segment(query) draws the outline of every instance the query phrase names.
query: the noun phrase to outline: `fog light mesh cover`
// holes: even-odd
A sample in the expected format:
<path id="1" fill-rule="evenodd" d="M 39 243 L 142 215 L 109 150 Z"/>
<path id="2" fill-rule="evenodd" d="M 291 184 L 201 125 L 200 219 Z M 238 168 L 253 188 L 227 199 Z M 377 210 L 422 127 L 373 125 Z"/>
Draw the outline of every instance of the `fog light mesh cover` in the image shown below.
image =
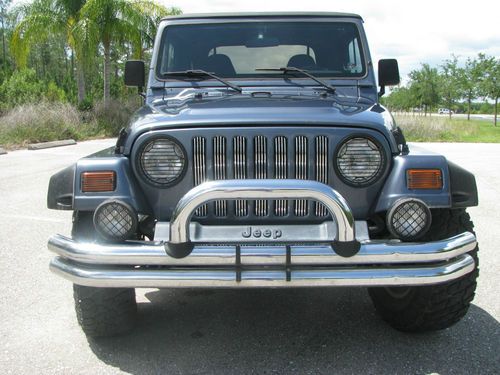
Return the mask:
<path id="1" fill-rule="evenodd" d="M 422 201 L 415 199 L 408 199 L 397 201 L 388 213 L 387 218 L 387 225 L 389 230 L 394 236 L 404 240 L 414 240 L 424 235 L 428 230 L 431 224 L 432 219 L 430 210 Z"/>
<path id="2" fill-rule="evenodd" d="M 111 240 L 125 240 L 135 233 L 137 226 L 137 216 L 132 208 L 123 202 L 113 200 L 103 202 L 96 210 L 94 214 L 94 224 L 97 231 L 105 238 Z"/>

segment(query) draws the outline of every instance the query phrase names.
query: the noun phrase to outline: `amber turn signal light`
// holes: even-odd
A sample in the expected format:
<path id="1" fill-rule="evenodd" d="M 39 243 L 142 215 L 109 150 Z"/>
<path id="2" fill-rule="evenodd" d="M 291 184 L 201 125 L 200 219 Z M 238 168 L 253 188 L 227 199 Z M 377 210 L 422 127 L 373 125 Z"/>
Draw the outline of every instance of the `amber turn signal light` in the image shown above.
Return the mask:
<path id="1" fill-rule="evenodd" d="M 116 184 L 116 175 L 114 171 L 100 171 L 96 172 L 83 172 L 81 175 L 81 188 L 82 192 L 110 192 L 115 190 Z"/>
<path id="2" fill-rule="evenodd" d="M 407 172 L 407 185 L 408 189 L 442 189 L 443 186 L 442 173 L 440 169 L 408 169 Z"/>

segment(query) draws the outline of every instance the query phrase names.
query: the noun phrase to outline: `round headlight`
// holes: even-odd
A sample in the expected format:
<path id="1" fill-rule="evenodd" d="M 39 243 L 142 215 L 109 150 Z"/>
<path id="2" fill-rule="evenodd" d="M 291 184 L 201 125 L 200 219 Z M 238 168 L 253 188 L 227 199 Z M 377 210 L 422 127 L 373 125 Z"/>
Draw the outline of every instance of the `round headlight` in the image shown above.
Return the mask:
<path id="1" fill-rule="evenodd" d="M 170 184 L 179 178 L 182 174 L 184 170 L 186 161 L 185 154 L 181 146 L 170 138 L 157 138 L 147 143 L 142 149 L 139 156 L 140 160 L 140 167 L 146 178 L 155 185 L 166 185 Z"/>
<path id="2" fill-rule="evenodd" d="M 348 140 L 341 145 L 337 153 L 336 168 L 341 177 L 346 183 L 357 186 L 366 185 L 375 181 L 380 175 L 382 171 L 384 162 L 384 156 L 383 151 L 379 145 L 370 139 L 362 137 L 356 137 Z"/>

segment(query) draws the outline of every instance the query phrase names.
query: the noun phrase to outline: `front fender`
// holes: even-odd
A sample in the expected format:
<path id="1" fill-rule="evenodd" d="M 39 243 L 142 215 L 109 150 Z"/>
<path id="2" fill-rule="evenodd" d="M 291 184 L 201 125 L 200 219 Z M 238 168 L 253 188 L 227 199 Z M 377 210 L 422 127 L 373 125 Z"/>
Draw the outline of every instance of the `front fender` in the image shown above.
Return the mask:
<path id="1" fill-rule="evenodd" d="M 450 177 L 452 208 L 462 208 L 476 206 L 478 205 L 478 196 L 477 187 L 474 175 L 470 172 L 452 162 L 448 161 L 448 166 Z"/>
<path id="2" fill-rule="evenodd" d="M 447 160 L 444 156 L 437 154 L 412 146 L 412 150 L 411 154 L 395 156 L 393 160 L 393 166 L 391 171 L 380 194 L 374 212 L 386 212 L 398 199 L 407 198 L 416 198 L 422 200 L 430 208 L 461 208 L 477 206 L 478 202 L 478 197 L 476 184 L 474 175 L 461 167 Z M 407 189 L 406 171 L 409 169 L 422 169 L 420 168 L 440 169 L 443 177 L 443 185 L 442 189 L 421 189 L 423 190 Z"/>
<path id="3" fill-rule="evenodd" d="M 375 210 L 376 213 L 387 211 L 397 200 L 405 198 L 415 198 L 421 200 L 430 208 L 442 208 L 451 206 L 450 182 L 448 170 L 448 164 L 445 157 L 437 154 L 430 154 L 419 153 L 417 154 L 399 155 L 394 157 L 392 170 L 388 177 L 380 194 Z M 443 188 L 438 190 L 432 189 L 418 190 L 408 189 L 407 185 L 406 172 L 409 169 L 425 169 L 423 168 L 440 169 L 443 177 Z"/>
<path id="4" fill-rule="evenodd" d="M 49 209 L 84 211 L 93 211 L 103 202 L 111 198 L 121 200 L 126 203 L 135 208 L 138 213 L 148 215 L 152 212 L 136 179 L 132 172 L 129 159 L 122 155 L 117 155 L 109 153 L 98 153 L 79 160 L 76 164 L 70 166 L 52 176 L 50 180 L 47 198 L 47 205 Z M 116 174 L 116 187 L 114 191 L 108 192 L 82 192 L 81 187 L 81 174 L 88 171 L 114 171 Z"/>
<path id="5" fill-rule="evenodd" d="M 73 208 L 74 184 L 76 164 L 70 166 L 55 174 L 50 178 L 47 196 L 47 206 L 49 209 L 64 210 L 72 210 Z"/>
<path id="6" fill-rule="evenodd" d="M 112 157 L 90 157 L 79 160 L 76 165 L 74 184 L 74 196 L 73 209 L 80 211 L 93 211 L 103 202 L 109 199 L 116 199 L 124 202 L 135 208 L 136 211 L 141 214 L 151 214 L 149 206 L 144 198 L 144 195 L 134 176 L 131 168 L 129 159 L 122 155 L 117 155 Z M 114 191 L 110 192 L 81 192 L 81 174 L 88 171 L 115 171 L 116 175 L 116 187 Z"/>

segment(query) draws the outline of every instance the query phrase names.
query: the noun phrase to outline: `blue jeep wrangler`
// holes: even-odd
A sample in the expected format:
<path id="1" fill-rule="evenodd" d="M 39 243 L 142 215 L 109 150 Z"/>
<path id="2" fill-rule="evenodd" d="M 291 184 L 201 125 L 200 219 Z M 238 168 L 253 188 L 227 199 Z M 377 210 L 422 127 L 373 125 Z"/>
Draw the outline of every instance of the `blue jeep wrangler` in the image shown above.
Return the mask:
<path id="1" fill-rule="evenodd" d="M 168 17 L 160 23 L 146 83 L 143 61 L 126 62 L 125 85 L 137 87 L 145 102 L 119 136 L 115 147 L 84 158 L 51 178 L 48 194 L 48 208 L 74 211 L 72 236 L 53 235 L 47 246 L 56 254 L 49 268 L 73 283 L 78 322 L 88 336 L 114 335 L 132 329 L 136 318 L 135 288 L 270 288 L 366 286 L 378 312 L 391 326 L 404 331 L 422 331 L 446 328 L 464 317 L 476 290 L 478 246 L 466 208 L 478 204 L 475 176 L 442 156 L 409 146 L 390 113 L 379 102 L 386 86 L 399 84 L 398 61 L 391 59 L 378 61 L 378 86 L 361 17 L 353 14 L 319 13 L 190 15 Z"/>

